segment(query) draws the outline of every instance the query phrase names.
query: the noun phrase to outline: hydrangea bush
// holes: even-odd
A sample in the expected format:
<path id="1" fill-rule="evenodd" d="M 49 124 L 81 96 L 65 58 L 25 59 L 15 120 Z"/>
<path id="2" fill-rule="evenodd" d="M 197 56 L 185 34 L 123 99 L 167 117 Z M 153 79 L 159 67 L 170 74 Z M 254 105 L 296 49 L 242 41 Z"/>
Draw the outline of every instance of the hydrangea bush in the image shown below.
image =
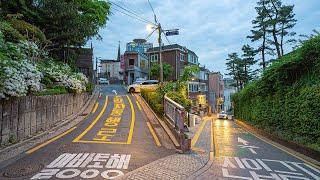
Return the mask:
<path id="1" fill-rule="evenodd" d="M 73 72 L 71 68 L 68 65 L 56 62 L 52 60 L 48 60 L 48 61 L 42 64 L 40 70 L 41 68 L 41 71 L 44 75 L 45 76 L 49 78 L 54 82 L 58 83 L 64 86 L 72 92 L 76 93 L 80 93 L 86 91 L 86 85 L 88 82 L 88 80 L 85 75 L 81 73 L 77 73 Z"/>
<path id="2" fill-rule="evenodd" d="M 56 62 L 47 58 L 47 52 L 41 51 L 35 43 L 26 41 L 22 41 L 19 43 L 5 42 L 3 39 L 3 35 L 0 30 L 0 99 L 4 98 L 25 96 L 29 93 L 40 91 L 41 84 L 41 80 L 46 77 L 53 81 L 53 82 L 63 86 L 71 92 L 76 93 L 80 93 L 86 91 L 86 87 L 88 80 L 84 74 L 75 72 L 66 64 Z M 33 62 L 40 57 L 43 58 L 42 62 Z"/>

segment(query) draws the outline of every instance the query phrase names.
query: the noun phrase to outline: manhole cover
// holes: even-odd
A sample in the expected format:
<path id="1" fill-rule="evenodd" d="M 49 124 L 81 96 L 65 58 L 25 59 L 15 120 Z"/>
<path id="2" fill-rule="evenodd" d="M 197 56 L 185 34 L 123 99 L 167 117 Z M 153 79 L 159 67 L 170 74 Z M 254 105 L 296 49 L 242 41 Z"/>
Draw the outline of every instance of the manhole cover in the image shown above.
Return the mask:
<path id="1" fill-rule="evenodd" d="M 11 178 L 15 178 L 22 177 L 34 174 L 42 169 L 43 169 L 44 165 L 42 164 L 35 164 L 28 162 L 30 163 L 25 163 L 17 165 L 18 166 L 13 166 L 6 170 L 5 171 L 3 174 L 4 177 Z"/>

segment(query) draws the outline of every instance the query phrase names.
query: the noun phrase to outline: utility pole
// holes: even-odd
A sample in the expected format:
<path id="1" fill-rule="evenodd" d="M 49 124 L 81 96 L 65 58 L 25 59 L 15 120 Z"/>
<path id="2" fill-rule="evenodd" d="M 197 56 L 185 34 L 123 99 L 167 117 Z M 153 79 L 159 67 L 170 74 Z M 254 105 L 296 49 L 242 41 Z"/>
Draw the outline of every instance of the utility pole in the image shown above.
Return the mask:
<path id="1" fill-rule="evenodd" d="M 158 35 L 159 51 L 159 57 L 160 73 L 160 82 L 162 85 L 163 81 L 163 70 L 162 55 L 162 41 L 161 36 L 162 32 L 161 25 L 159 22 L 158 27 Z"/>
<path id="2" fill-rule="evenodd" d="M 98 61 L 100 58 L 101 57 L 96 57 L 96 65 L 95 63 L 96 69 L 96 84 L 98 84 Z"/>

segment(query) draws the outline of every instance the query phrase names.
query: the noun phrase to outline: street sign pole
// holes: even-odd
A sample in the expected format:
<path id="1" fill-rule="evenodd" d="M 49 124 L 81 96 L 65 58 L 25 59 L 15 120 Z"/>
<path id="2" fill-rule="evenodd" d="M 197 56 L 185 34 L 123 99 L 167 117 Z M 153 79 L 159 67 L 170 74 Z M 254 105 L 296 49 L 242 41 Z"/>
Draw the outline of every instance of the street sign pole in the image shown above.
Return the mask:
<path id="1" fill-rule="evenodd" d="M 158 26 L 158 30 L 159 38 L 158 36 L 159 50 L 159 57 L 160 73 L 160 83 L 162 87 L 163 79 L 163 70 L 162 55 L 162 43 L 161 34 L 162 32 L 161 25 L 159 22 Z"/>

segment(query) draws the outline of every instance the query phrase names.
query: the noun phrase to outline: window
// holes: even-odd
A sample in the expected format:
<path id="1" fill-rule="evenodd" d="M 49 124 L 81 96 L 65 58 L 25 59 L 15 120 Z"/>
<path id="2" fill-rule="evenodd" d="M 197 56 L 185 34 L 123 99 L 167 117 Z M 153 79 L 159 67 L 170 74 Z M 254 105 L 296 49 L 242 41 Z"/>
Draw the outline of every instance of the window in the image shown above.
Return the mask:
<path id="1" fill-rule="evenodd" d="M 158 62 L 158 54 L 153 54 L 152 56 L 151 54 L 150 61 L 153 62 Z"/>
<path id="2" fill-rule="evenodd" d="M 185 59 L 185 55 L 182 53 L 180 53 L 180 61 L 184 61 Z"/>
<path id="3" fill-rule="evenodd" d="M 182 76 L 184 72 L 184 69 L 182 67 L 179 72 L 179 76 Z"/>
<path id="4" fill-rule="evenodd" d="M 133 59 L 129 59 L 129 66 L 133 66 L 134 65 L 134 61 L 136 60 Z"/>

